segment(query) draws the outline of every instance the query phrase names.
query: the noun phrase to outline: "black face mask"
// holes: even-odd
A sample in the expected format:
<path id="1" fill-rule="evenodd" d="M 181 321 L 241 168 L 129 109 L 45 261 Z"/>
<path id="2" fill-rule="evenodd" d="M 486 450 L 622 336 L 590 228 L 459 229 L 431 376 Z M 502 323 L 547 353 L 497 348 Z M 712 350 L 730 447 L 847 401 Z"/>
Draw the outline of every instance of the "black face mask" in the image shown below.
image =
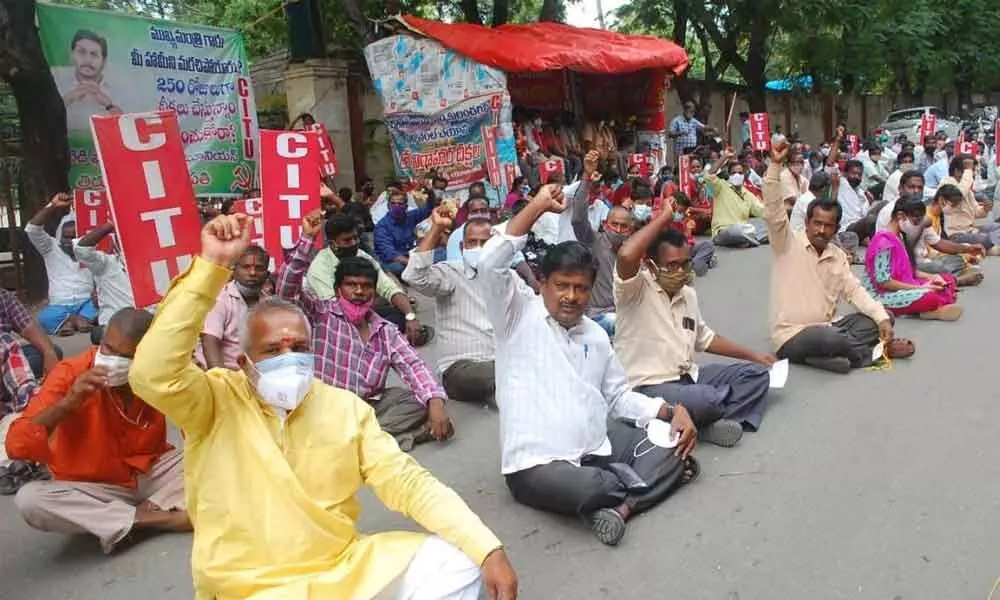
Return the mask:
<path id="1" fill-rule="evenodd" d="M 340 259 L 356 256 L 359 248 L 357 244 L 356 245 L 341 247 L 334 247 L 333 251 L 335 255 Z"/>
<path id="2" fill-rule="evenodd" d="M 847 182 L 852 188 L 856 188 L 860 186 L 862 179 L 860 178 L 854 179 L 856 178 L 847 178 Z"/>
<path id="3" fill-rule="evenodd" d="M 66 255 L 75 260 L 75 254 L 72 242 L 66 242 L 64 241 L 59 244 L 60 248 Z"/>

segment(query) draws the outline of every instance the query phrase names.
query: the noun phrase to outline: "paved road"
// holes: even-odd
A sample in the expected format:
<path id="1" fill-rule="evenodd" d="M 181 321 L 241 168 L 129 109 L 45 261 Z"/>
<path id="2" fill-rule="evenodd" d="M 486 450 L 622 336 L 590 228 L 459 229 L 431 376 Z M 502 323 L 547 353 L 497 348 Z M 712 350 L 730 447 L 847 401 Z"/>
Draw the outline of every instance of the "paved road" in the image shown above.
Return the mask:
<path id="1" fill-rule="evenodd" d="M 903 320 L 896 331 L 915 340 L 918 350 L 914 360 L 897 362 L 889 372 L 860 372 L 841 377 L 793 367 L 788 387 L 773 395 L 760 434 L 748 435 L 737 449 L 701 448 L 698 453 L 704 467 L 700 481 L 634 522 L 620 548 L 607 549 L 575 522 L 514 505 L 498 473 L 497 416 L 481 408 L 454 406 L 459 437 L 447 447 L 420 447 L 414 455 L 444 481 L 456 488 L 506 543 L 522 581 L 522 597 L 529 599 L 662 598 L 740 600 L 792 598 L 906 600 L 984 598 L 1000 573 L 996 540 L 1000 525 L 1000 447 L 995 423 L 1000 422 L 1000 396 L 992 384 L 999 319 L 990 308 L 1000 293 L 1000 263 L 991 262 L 983 287 L 960 295 L 967 312 L 962 322 L 951 324 Z M 190 599 L 189 538 L 180 534 L 149 540 L 111 557 L 102 557 L 94 541 L 36 533 L 21 522 L 10 499 L 0 499 L 0 599 Z M 705 316 L 716 331 L 750 346 L 766 349 L 769 252 L 763 249 L 721 254 L 719 268 L 697 283 Z M 368 531 L 412 526 L 366 498 L 362 527 Z"/>

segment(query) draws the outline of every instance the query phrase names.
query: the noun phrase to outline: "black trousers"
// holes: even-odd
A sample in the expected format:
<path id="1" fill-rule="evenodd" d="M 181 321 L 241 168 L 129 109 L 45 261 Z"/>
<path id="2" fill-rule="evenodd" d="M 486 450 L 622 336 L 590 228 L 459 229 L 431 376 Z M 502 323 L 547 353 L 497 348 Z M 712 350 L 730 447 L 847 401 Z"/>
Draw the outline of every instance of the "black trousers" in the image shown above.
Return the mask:
<path id="1" fill-rule="evenodd" d="M 872 349 L 881 341 L 878 326 L 869 316 L 853 312 L 828 326 L 821 325 L 808 327 L 788 340 L 777 352 L 777 358 L 786 359 L 793 363 L 802 364 L 809 358 L 830 358 L 845 357 L 849 359 L 853 369 L 869 366 L 872 362 Z"/>
<path id="2" fill-rule="evenodd" d="M 23 341 L 22 349 L 33 373 L 37 379 L 41 380 L 44 374 L 44 363 L 41 351 L 33 345 Z M 54 349 L 57 356 L 60 360 L 63 358 L 63 351 L 60 346 L 53 344 Z"/>
<path id="3" fill-rule="evenodd" d="M 443 386 L 449 398 L 463 402 L 486 403 L 495 406 L 495 376 L 494 361 L 479 361 L 461 360 L 452 364 L 442 375 Z"/>
<path id="4" fill-rule="evenodd" d="M 661 448 L 648 442 L 644 431 L 619 421 L 608 420 L 608 435 L 612 448 L 611 456 L 603 457 L 593 456 L 585 457 L 580 467 L 564 461 L 558 461 L 506 475 L 506 483 L 516 501 L 538 509 L 568 515 L 586 516 L 600 508 L 612 508 L 624 504 L 628 505 L 634 513 L 638 514 L 662 502 L 682 484 L 684 462 L 674 454 L 675 450 Z M 648 485 L 648 489 L 640 493 L 629 492 L 624 484 L 607 466 L 614 463 L 623 463 L 631 467 Z"/>

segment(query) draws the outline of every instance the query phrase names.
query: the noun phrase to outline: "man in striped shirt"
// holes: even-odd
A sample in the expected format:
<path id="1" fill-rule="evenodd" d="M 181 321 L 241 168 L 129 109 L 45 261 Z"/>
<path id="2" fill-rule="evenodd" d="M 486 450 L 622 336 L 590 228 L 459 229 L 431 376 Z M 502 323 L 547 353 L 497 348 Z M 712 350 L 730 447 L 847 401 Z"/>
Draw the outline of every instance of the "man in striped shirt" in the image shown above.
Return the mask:
<path id="1" fill-rule="evenodd" d="M 444 207 L 438 207 L 431 215 L 431 228 L 418 247 L 412 251 L 403 278 L 413 289 L 436 299 L 436 321 L 440 351 L 438 370 L 449 398 L 464 401 L 494 403 L 495 382 L 494 371 L 495 347 L 493 329 L 487 314 L 482 279 L 477 272 L 480 251 L 493 234 L 490 220 L 475 217 L 464 224 L 460 258 L 434 264 L 434 250 L 455 224 L 453 218 Z M 529 291 L 518 276 L 514 284 Z"/>
<path id="2" fill-rule="evenodd" d="M 433 438 L 442 441 L 453 436 L 453 427 L 444 405 L 445 393 L 427 366 L 399 330 L 372 310 L 379 270 L 369 261 L 360 257 L 346 257 L 338 263 L 334 276 L 335 298 L 323 300 L 302 284 L 303 277 L 316 252 L 314 240 L 322 225 L 321 211 L 317 210 L 303 218 L 302 234 L 288 261 L 279 272 L 277 293 L 284 298 L 297 300 L 313 325 L 313 344 L 317 376 L 325 383 L 352 392 L 371 403 L 382 429 L 394 436 L 402 449 L 408 451 L 415 445 Z M 390 367 L 402 378 L 409 388 L 385 388 Z"/>

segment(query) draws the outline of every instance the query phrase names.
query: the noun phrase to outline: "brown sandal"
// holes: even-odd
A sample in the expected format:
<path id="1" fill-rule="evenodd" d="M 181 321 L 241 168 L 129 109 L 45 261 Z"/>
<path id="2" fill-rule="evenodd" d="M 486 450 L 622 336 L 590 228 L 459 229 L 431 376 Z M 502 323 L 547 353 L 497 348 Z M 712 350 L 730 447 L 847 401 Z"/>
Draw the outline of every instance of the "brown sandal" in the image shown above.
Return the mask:
<path id="1" fill-rule="evenodd" d="M 915 353 L 915 346 L 912 341 L 904 338 L 894 338 L 888 345 L 886 352 L 890 359 L 897 359 L 908 358 Z"/>

